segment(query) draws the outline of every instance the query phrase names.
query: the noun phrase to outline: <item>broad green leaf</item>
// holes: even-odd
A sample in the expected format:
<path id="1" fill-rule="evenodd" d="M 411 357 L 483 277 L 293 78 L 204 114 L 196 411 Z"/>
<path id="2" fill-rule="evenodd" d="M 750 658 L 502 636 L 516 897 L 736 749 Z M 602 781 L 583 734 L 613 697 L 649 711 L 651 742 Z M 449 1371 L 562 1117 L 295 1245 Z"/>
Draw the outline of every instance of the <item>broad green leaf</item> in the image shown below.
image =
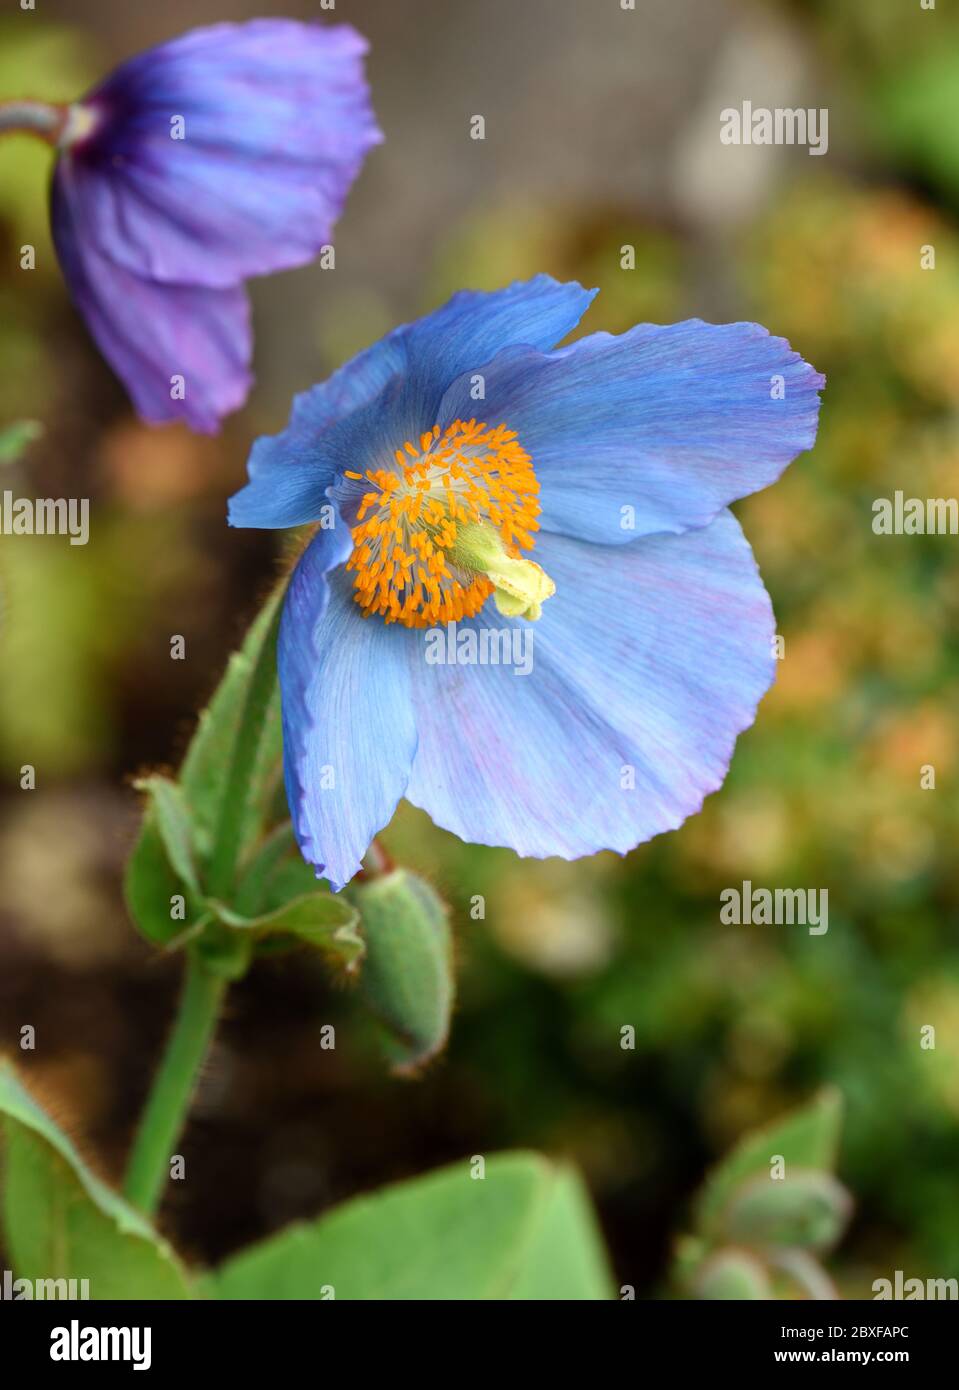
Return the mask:
<path id="1" fill-rule="evenodd" d="M 7 427 L 0 432 L 0 465 L 15 462 L 31 442 L 42 434 L 42 427 L 35 421 L 22 421 Z"/>
<path id="2" fill-rule="evenodd" d="M 5 1241 L 18 1279 L 88 1279 L 91 1299 L 184 1299 L 192 1297 L 184 1272 L 169 1246 L 156 1234 L 146 1220 L 89 1171 L 71 1143 L 27 1092 L 8 1063 L 0 1063 L 0 1128 L 3 1138 L 3 1186 L 0 1207 Z"/>
<path id="3" fill-rule="evenodd" d="M 697 1227 L 704 1235 L 718 1234 L 722 1224 L 722 1216 L 737 1189 L 747 1180 L 755 1176 L 769 1176 L 771 1160 L 777 1155 L 783 1158 L 787 1176 L 795 1169 L 819 1169 L 828 1171 L 834 1168 L 838 1149 L 841 1118 L 841 1099 L 838 1092 L 828 1089 L 821 1092 L 809 1105 L 745 1137 L 717 1167 L 705 1186 L 697 1203 Z"/>
<path id="4" fill-rule="evenodd" d="M 198 830 L 212 843 L 218 827 L 238 737 L 249 700 L 256 702 L 258 718 L 253 721 L 256 746 L 253 751 L 254 773 L 242 791 L 244 838 L 253 839 L 262 825 L 265 807 L 273 792 L 273 773 L 280 763 L 282 748 L 278 685 L 275 676 L 275 652 L 272 638 L 273 624 L 285 592 L 282 585 L 275 590 L 251 626 L 239 651 L 231 655 L 227 670 L 208 707 L 203 712 L 181 768 L 180 780 Z"/>
<path id="5" fill-rule="evenodd" d="M 360 994 L 387 1029 L 386 1049 L 397 1072 L 412 1071 L 440 1052 L 447 1040 L 455 987 L 452 963 L 452 943 L 446 907 L 427 883 L 408 871 L 399 869 L 354 886 L 349 892 L 360 911 L 367 951 L 360 979 Z"/>
<path id="6" fill-rule="evenodd" d="M 220 903 L 209 901 L 208 906 L 220 923 L 241 933 L 250 933 L 258 939 L 277 936 L 284 936 L 300 940 L 318 950 L 337 966 L 353 972 L 364 954 L 364 940 L 358 931 L 359 915 L 354 907 L 344 899 L 322 891 L 315 891 L 292 901 L 272 912 L 256 917 L 246 917 Z"/>
<path id="7" fill-rule="evenodd" d="M 199 895 L 201 890 L 195 858 L 196 838 L 187 803 L 179 785 L 162 776 L 153 776 L 138 780 L 136 787 L 147 794 L 153 821 L 160 836 L 170 864 L 181 881 L 194 893 Z"/>
<path id="8" fill-rule="evenodd" d="M 521 1264 L 509 1295 L 512 1300 L 588 1300 L 610 1297 L 610 1273 L 590 1201 L 580 1177 L 573 1169 L 557 1165 L 552 1189 L 545 1199 L 538 1231 L 528 1256 Z"/>
<path id="9" fill-rule="evenodd" d="M 580 1179 L 573 1171 L 530 1152 L 490 1157 L 483 1178 L 473 1177 L 475 1160 L 466 1160 L 422 1178 L 392 1186 L 341 1205 L 311 1224 L 294 1227 L 239 1254 L 204 1281 L 204 1290 L 214 1298 L 231 1299 L 446 1300 L 599 1300 L 614 1297 L 607 1262 L 592 1212 Z"/>

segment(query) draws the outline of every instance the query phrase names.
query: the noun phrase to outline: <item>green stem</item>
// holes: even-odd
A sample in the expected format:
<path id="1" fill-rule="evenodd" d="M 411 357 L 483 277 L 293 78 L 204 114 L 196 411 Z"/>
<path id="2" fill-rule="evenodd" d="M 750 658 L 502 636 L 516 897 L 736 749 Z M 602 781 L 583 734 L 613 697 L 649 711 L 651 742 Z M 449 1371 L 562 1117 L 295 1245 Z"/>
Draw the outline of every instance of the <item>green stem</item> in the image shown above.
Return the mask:
<path id="1" fill-rule="evenodd" d="M 157 1207 L 167 1177 L 173 1150 L 185 1122 L 198 1074 L 212 1037 L 228 981 L 208 969 L 195 947 L 188 952 L 184 988 L 177 1018 L 147 1102 L 129 1162 L 124 1188 L 127 1200 L 151 1214 Z M 213 848 L 204 884 L 209 896 L 232 904 L 237 861 L 241 850 L 251 782 L 261 748 L 264 724 L 276 684 L 276 637 L 280 619 L 285 582 L 273 595 L 268 631 L 253 670 L 232 750 L 214 836 Z"/>
<path id="2" fill-rule="evenodd" d="M 130 1158 L 124 1186 L 125 1195 L 132 1204 L 151 1214 L 156 1208 L 169 1173 L 169 1165 L 192 1098 L 199 1069 L 204 1059 L 215 1028 L 218 1012 L 226 987 L 226 981 L 210 973 L 195 952 L 189 952 L 180 1008 L 159 1069 L 155 1077 Z"/>

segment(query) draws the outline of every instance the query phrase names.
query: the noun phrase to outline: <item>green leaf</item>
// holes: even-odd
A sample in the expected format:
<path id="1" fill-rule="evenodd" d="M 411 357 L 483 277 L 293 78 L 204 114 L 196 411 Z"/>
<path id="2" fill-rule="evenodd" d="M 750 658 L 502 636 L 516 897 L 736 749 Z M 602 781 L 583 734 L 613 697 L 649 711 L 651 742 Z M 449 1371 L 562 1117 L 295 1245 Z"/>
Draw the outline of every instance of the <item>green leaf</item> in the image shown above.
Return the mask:
<path id="1" fill-rule="evenodd" d="M 283 753 L 272 637 L 282 594 L 282 585 L 272 596 L 251 626 L 240 652 L 234 654 L 209 707 L 202 713 L 176 784 L 159 777 L 146 778 L 143 784 L 151 795 L 125 877 L 125 897 L 132 916 L 143 936 L 156 944 L 168 944 L 183 934 L 204 909 L 199 901 L 189 903 L 187 922 L 170 918 L 170 897 L 184 892 L 184 885 L 197 899 L 206 868 L 205 861 L 218 830 L 227 802 L 243 801 L 239 808 L 241 839 L 253 840 L 260 831 L 274 793 L 273 781 Z M 240 731 L 247 711 L 256 716 L 248 722 L 256 745 L 252 752 L 252 774 L 239 792 L 229 784 L 229 771 L 234 765 Z M 255 676 L 254 710 L 248 711 Z"/>
<path id="2" fill-rule="evenodd" d="M 186 921 L 171 917 L 171 898 L 183 893 L 183 885 L 171 865 L 157 822 L 155 810 L 149 806 L 145 814 L 138 839 L 127 864 L 124 877 L 124 894 L 130 915 L 143 935 L 154 944 L 165 945 L 183 933 L 189 925 L 190 911 L 188 907 Z"/>
<path id="3" fill-rule="evenodd" d="M 581 1300 L 602 1299 L 610 1297 L 610 1273 L 590 1201 L 579 1175 L 571 1168 L 556 1166 L 552 1190 L 545 1198 L 538 1230 L 526 1259 L 521 1263 L 509 1295 L 512 1300 Z"/>
<path id="4" fill-rule="evenodd" d="M 42 427 L 35 421 L 22 421 L 9 426 L 0 432 L 0 465 L 15 462 L 21 455 L 30 443 L 42 434 Z"/>
<path id="5" fill-rule="evenodd" d="M 237 911 L 246 916 L 258 916 L 282 906 L 292 899 L 317 891 L 317 879 L 313 868 L 303 860 L 296 842 L 291 823 L 288 819 L 275 828 L 247 858 L 241 868 L 234 905 Z"/>
<path id="6" fill-rule="evenodd" d="M 844 1186 L 830 1173 L 787 1166 L 784 1179 L 772 1179 L 768 1171 L 749 1180 L 735 1193 L 723 1217 L 724 1230 L 731 1241 L 752 1246 L 769 1247 L 797 1247 L 822 1251 L 836 1244 L 848 1224 L 852 1209 L 852 1200 Z"/>
<path id="7" fill-rule="evenodd" d="M 184 885 L 197 895 L 201 892 L 195 859 L 196 836 L 189 809 L 180 786 L 164 777 L 156 775 L 139 780 L 136 787 L 147 794 L 153 820 L 161 839 L 170 865 Z"/>
<path id="8" fill-rule="evenodd" d="M 212 843 L 219 827 L 224 800 L 228 793 L 227 783 L 247 705 L 252 696 L 259 706 L 251 735 L 257 742 L 253 754 L 254 773 L 240 793 L 244 842 L 250 842 L 262 828 L 266 807 L 273 790 L 273 774 L 282 759 L 282 742 L 278 685 L 275 678 L 274 623 L 285 592 L 285 585 L 278 586 L 251 626 L 239 651 L 231 655 L 227 669 L 207 709 L 202 713 L 182 766 L 179 778 L 199 833 Z"/>
<path id="9" fill-rule="evenodd" d="M 9 1063 L 0 1063 L 0 1126 L 4 1140 L 4 1177 L 1 1210 L 5 1240 L 17 1277 L 29 1279 L 88 1279 L 91 1299 L 107 1300 L 186 1299 L 192 1296 L 183 1270 L 169 1246 L 159 1238 L 146 1220 L 90 1172 L 72 1145 L 23 1087 Z"/>
<path id="10" fill-rule="evenodd" d="M 786 1175 L 795 1169 L 820 1169 L 828 1171 L 834 1168 L 838 1151 L 841 1117 L 841 1098 L 836 1090 L 828 1089 L 823 1091 L 807 1106 L 744 1138 L 717 1167 L 705 1186 L 696 1205 L 697 1227 L 703 1234 L 716 1235 L 721 1231 L 723 1214 L 737 1189 L 747 1180 L 755 1176 L 769 1177 L 771 1160 L 779 1154 L 784 1159 Z"/>
<path id="11" fill-rule="evenodd" d="M 339 1300 L 600 1300 L 614 1297 L 607 1261 L 582 1182 L 573 1171 L 530 1152 L 495 1156 L 486 1162 L 484 1178 L 474 1178 L 472 1162 L 467 1160 L 421 1178 L 389 1187 L 341 1205 L 311 1224 L 294 1227 L 239 1254 L 204 1281 L 205 1291 L 219 1299 L 319 1299 L 332 1296 Z"/>
<path id="12" fill-rule="evenodd" d="M 446 907 L 427 883 L 408 871 L 399 869 L 356 885 L 349 891 L 361 914 L 367 953 L 360 979 L 360 994 L 387 1029 L 387 1050 L 396 1072 L 410 1072 L 424 1064 L 446 1045 L 455 990 L 452 963 L 452 943 Z"/>
<path id="13" fill-rule="evenodd" d="M 210 900 L 207 905 L 221 924 L 237 931 L 253 933 L 257 938 L 286 936 L 305 943 L 324 954 L 330 962 L 349 972 L 355 971 L 365 949 L 363 937 L 358 933 L 359 915 L 354 907 L 344 899 L 322 891 L 316 891 L 298 898 L 271 912 L 257 917 L 246 917 L 219 903 Z"/>

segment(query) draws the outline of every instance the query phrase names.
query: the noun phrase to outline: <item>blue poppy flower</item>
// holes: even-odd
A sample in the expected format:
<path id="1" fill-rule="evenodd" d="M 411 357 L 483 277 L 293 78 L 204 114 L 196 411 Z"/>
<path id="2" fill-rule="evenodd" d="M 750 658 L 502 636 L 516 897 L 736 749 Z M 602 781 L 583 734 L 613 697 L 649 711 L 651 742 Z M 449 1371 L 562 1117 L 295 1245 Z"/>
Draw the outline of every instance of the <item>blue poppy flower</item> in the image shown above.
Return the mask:
<path id="1" fill-rule="evenodd" d="M 198 29 L 132 58 L 66 113 L 54 135 L 61 150 L 52 181 L 53 237 L 71 292 L 101 351 L 124 382 L 140 414 L 151 423 L 182 419 L 199 431 L 215 432 L 223 415 L 242 405 L 251 384 L 252 341 L 245 279 L 306 263 L 331 239 L 333 225 L 369 148 L 380 140 L 363 74 L 364 40 L 348 26 L 329 27 L 286 20 L 257 20 Z"/>
<path id="2" fill-rule="evenodd" d="M 774 676 L 773 611 L 748 544 L 727 504 L 772 482 L 815 437 L 822 378 L 780 339 L 753 323 L 640 325 L 619 337 L 600 332 L 555 350 L 596 293 L 541 276 L 494 293 L 461 292 L 436 313 L 394 332 L 296 400 L 288 429 L 252 448 L 248 485 L 231 500 L 230 520 L 236 526 L 285 527 L 321 521 L 290 581 L 278 641 L 288 800 L 304 857 L 338 889 L 354 875 L 369 844 L 403 796 L 466 841 L 510 847 L 523 856 L 577 858 L 606 848 L 622 852 L 683 822 L 724 779 L 737 735 L 748 726 Z"/>

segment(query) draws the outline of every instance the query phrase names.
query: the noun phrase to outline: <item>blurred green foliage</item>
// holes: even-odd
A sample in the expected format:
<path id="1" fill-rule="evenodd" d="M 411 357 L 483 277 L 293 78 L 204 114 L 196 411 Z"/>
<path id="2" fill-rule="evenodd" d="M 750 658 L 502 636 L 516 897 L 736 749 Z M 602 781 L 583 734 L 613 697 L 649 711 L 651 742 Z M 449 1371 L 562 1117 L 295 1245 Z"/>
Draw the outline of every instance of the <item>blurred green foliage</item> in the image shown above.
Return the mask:
<path id="1" fill-rule="evenodd" d="M 821 1261 L 844 1233 L 853 1206 L 848 1193 L 833 1175 L 839 1149 L 841 1104 L 838 1092 L 825 1091 L 803 1109 L 744 1137 L 709 1176 L 693 1206 L 694 1232 L 679 1240 L 672 1274 L 681 1292 L 701 1299 L 834 1298 L 838 1295 Z"/>

